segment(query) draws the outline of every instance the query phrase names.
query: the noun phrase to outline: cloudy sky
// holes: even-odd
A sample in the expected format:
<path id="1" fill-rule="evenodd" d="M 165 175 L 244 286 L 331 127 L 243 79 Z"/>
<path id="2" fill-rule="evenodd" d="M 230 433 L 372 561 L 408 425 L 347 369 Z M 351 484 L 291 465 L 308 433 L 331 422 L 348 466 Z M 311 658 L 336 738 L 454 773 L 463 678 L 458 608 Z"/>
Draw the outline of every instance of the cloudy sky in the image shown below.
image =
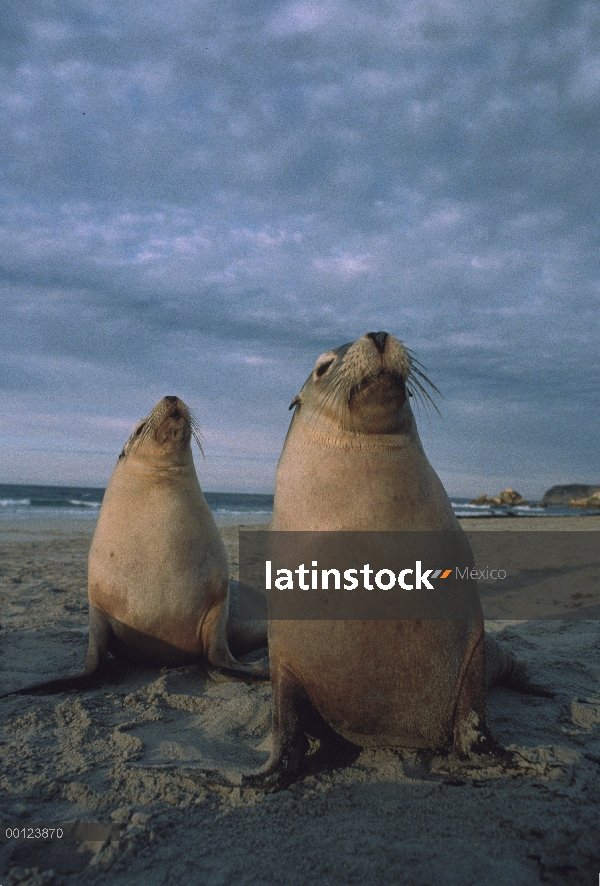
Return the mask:
<path id="1" fill-rule="evenodd" d="M 287 408 L 320 353 L 374 329 L 392 332 L 414 350 L 443 394 L 438 403 L 443 417 L 416 415 L 426 451 L 450 493 L 468 495 L 514 486 L 526 496 L 539 496 L 551 483 L 600 482 L 598 443 L 600 60 L 600 5 L 592 0 L 471 0 L 241 2 L 200 0 L 31 0 L 0 5 L 0 283 L 2 295 L 0 481 L 104 485 L 131 427 L 165 394 L 179 394 L 195 410 L 203 430 L 207 462 L 196 459 L 202 486 L 210 490 L 269 491 L 289 419 Z"/>

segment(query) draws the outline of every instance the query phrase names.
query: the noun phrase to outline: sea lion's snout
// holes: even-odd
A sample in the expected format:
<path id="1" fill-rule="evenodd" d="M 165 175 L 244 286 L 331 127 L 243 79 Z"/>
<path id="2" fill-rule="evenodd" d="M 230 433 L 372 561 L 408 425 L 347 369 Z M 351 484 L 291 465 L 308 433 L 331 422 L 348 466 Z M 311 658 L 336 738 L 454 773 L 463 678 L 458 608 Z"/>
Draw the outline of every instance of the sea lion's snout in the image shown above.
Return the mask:
<path id="1" fill-rule="evenodd" d="M 189 410 L 185 402 L 176 396 L 165 396 L 156 406 L 152 414 L 154 421 L 154 439 L 157 444 L 184 449 L 189 444 L 193 432 Z"/>
<path id="2" fill-rule="evenodd" d="M 368 332 L 350 346 L 345 362 L 349 365 L 353 364 L 357 375 L 363 375 L 361 380 L 378 375 L 382 369 L 407 381 L 411 373 L 411 359 L 404 345 L 392 335 L 383 330 L 376 332 Z"/>
<path id="3" fill-rule="evenodd" d="M 380 354 L 383 354 L 386 346 L 386 341 L 388 337 L 388 333 L 384 331 L 380 331 L 378 332 L 371 332 L 367 333 L 367 337 L 371 339 L 375 345 Z"/>
<path id="4" fill-rule="evenodd" d="M 397 387 L 401 400 L 405 400 L 404 386 L 411 374 L 411 360 L 403 344 L 393 336 L 384 331 L 378 332 L 368 332 L 350 347 L 344 361 L 348 376 L 353 376 L 349 397 L 349 402 L 369 390 L 371 398 L 380 385 Z"/>
<path id="5" fill-rule="evenodd" d="M 184 402 L 176 396 L 165 396 L 158 405 L 166 410 L 166 415 L 171 419 L 177 420 L 181 418 L 187 418 L 187 408 Z"/>
<path id="6" fill-rule="evenodd" d="M 185 404 L 178 396 L 165 396 L 157 406 L 166 408 L 171 415 L 175 412 L 185 412 L 186 408 Z"/>

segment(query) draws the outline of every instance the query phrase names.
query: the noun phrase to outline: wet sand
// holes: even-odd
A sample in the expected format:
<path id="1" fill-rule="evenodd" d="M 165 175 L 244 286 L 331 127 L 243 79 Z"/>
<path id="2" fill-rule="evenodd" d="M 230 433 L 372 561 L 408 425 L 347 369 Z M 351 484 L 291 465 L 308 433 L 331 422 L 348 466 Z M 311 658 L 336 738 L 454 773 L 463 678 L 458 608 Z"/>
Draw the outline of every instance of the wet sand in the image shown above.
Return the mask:
<path id="1" fill-rule="evenodd" d="M 233 775 L 258 767 L 269 755 L 270 689 L 269 684 L 214 683 L 201 666 L 127 671 L 99 689 L 50 695 L 0 699 L 0 822 L 18 827 L 74 821 L 121 823 L 122 839 L 103 843 L 15 841 L 0 843 L 1 884 L 131 884 L 200 883 L 210 886 L 258 884 L 374 884 L 519 886 L 596 883 L 600 867 L 597 800 L 600 795 L 600 621 L 495 620 L 487 623 L 521 659 L 528 661 L 533 678 L 560 691 L 556 699 L 521 695 L 506 689 L 493 689 L 488 698 L 489 722 L 497 740 L 514 752 L 510 765 L 500 758 L 462 763 L 451 754 L 385 750 L 358 752 L 355 760 L 330 769 L 311 762 L 304 777 L 288 789 L 272 796 L 241 788 L 206 788 L 194 775 L 194 767 L 212 768 Z M 87 645 L 86 559 L 93 528 L 93 521 L 3 521 L 0 525 L 0 692 L 51 675 L 76 671 L 84 662 Z M 600 531 L 600 517 L 462 520 L 465 530 Z M 237 527 L 222 529 L 235 576 L 237 564 Z M 577 575 L 565 577 L 561 592 L 567 602 L 578 593 Z"/>

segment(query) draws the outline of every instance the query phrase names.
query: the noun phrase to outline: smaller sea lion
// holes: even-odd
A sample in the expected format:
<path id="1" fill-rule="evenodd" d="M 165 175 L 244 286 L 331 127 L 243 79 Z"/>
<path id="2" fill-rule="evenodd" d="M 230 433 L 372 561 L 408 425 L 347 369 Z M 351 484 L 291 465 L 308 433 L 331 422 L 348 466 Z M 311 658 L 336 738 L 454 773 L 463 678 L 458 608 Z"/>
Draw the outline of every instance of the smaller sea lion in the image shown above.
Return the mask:
<path id="1" fill-rule="evenodd" d="M 8 693 L 31 694 L 87 686 L 103 669 L 109 652 L 117 657 L 150 664 L 172 666 L 200 660 L 225 673 L 244 678 L 268 678 L 268 669 L 242 664 L 233 657 L 228 642 L 229 597 L 227 552 L 197 478 L 190 444 L 193 435 L 200 446 L 196 422 L 185 403 L 176 396 L 168 396 L 159 401 L 148 417 L 138 423 L 119 457 L 104 496 L 88 558 L 89 642 L 86 664 L 82 673 L 58 678 Z M 239 594 L 255 593 L 244 585 L 232 582 L 233 598 L 229 633 L 235 649 L 242 652 L 267 645 L 266 622 L 246 624 L 237 616 Z"/>

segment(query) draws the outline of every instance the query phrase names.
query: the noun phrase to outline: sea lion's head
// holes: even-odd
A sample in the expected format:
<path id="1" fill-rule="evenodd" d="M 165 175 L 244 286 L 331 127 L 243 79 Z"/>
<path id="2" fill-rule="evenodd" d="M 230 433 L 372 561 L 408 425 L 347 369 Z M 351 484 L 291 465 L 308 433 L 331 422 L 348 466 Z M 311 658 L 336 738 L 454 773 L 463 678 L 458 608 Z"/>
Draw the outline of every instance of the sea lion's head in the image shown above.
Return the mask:
<path id="1" fill-rule="evenodd" d="M 169 461 L 187 452 L 193 435 L 202 451 L 197 422 L 187 406 L 181 399 L 175 396 L 165 396 L 158 402 L 149 415 L 138 423 L 120 455 L 121 460 L 133 453 L 140 456 L 151 455 L 153 459 Z"/>
<path id="2" fill-rule="evenodd" d="M 318 358 L 311 374 L 289 408 L 296 408 L 295 416 L 311 423 L 316 420 L 339 427 L 346 432 L 361 434 L 397 434 L 412 427 L 414 420 L 407 398 L 414 395 L 426 403 L 432 401 L 426 385 L 436 392 L 436 388 L 418 367 L 418 363 L 402 342 L 385 332 L 369 332 L 356 341 L 326 352 Z"/>

